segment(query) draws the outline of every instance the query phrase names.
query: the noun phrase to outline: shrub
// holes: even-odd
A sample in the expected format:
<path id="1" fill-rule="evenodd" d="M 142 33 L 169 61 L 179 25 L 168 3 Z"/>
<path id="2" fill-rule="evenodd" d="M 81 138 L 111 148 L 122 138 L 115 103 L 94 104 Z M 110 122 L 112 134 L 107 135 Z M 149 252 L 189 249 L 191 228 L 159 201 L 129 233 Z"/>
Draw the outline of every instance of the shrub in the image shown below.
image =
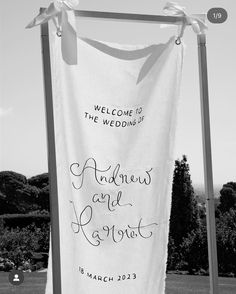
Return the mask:
<path id="1" fill-rule="evenodd" d="M 49 214 L 39 214 L 39 211 L 35 212 L 37 213 L 21 214 L 8 214 L 0 215 L 0 223 L 2 222 L 6 226 L 11 228 L 22 227 L 26 227 L 31 224 L 34 223 L 35 223 L 36 226 L 39 227 L 46 225 L 50 222 L 50 218 Z"/>
<path id="2" fill-rule="evenodd" d="M 167 266 L 167 270 L 173 270 L 177 269 L 177 265 L 180 261 L 180 256 L 178 252 L 177 247 L 175 246 L 173 238 L 170 236 L 169 235 L 168 250 L 168 255 Z"/>
<path id="3" fill-rule="evenodd" d="M 34 252 L 48 252 L 49 248 L 49 226 L 44 224 L 41 228 L 35 226 L 34 223 L 24 228 L 20 229 L 19 227 L 12 229 L 6 228 L 1 232 L 0 239 L 0 257 L 6 258 L 13 263 L 15 268 L 19 268 L 21 266 L 25 266 L 25 262 L 32 262 L 32 257 Z"/>
<path id="4" fill-rule="evenodd" d="M 205 225 L 201 225 L 200 227 L 195 230 L 192 231 L 183 241 L 180 247 L 180 251 L 182 263 L 186 265 L 185 266 L 184 271 L 186 269 L 191 274 L 198 272 L 201 270 L 205 270 L 205 272 L 208 268 L 208 262 L 207 241 L 207 236 L 206 227 Z"/>

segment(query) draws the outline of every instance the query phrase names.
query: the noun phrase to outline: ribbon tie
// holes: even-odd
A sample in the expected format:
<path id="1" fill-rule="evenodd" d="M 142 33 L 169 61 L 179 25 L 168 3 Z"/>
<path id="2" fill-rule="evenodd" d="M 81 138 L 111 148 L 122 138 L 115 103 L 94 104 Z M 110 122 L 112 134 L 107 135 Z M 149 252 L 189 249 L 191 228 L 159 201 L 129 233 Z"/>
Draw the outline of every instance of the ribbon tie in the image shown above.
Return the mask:
<path id="1" fill-rule="evenodd" d="M 51 20 L 53 21 L 57 29 L 57 35 L 62 37 L 61 42 L 62 54 L 64 61 L 71 65 L 77 63 L 77 45 L 76 38 L 77 38 L 75 30 L 68 20 L 68 11 L 75 10 L 79 3 L 79 0 L 55 0 L 46 9 L 38 14 L 25 28 L 31 28 L 42 24 Z"/>
<path id="2" fill-rule="evenodd" d="M 168 15 L 175 16 L 180 16 L 185 17 L 185 21 L 182 23 L 184 24 L 179 27 L 178 37 L 177 40 L 180 41 L 180 40 L 183 35 L 186 25 L 191 25 L 191 26 L 193 30 L 196 34 L 202 34 L 207 29 L 207 25 L 205 24 L 204 19 L 200 18 L 203 16 L 201 15 L 188 15 L 185 9 L 185 7 L 183 7 L 174 2 L 167 2 L 167 3 L 164 8 L 164 13 Z"/>

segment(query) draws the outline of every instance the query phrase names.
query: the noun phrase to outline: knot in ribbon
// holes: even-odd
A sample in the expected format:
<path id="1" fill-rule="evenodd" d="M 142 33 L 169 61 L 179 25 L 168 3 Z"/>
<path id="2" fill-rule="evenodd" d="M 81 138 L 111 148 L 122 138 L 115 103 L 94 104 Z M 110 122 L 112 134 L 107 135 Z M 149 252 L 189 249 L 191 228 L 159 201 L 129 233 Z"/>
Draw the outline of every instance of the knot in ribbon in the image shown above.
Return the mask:
<path id="1" fill-rule="evenodd" d="M 80 0 L 54 0 L 54 5 L 59 11 L 63 9 L 71 10 L 76 9 L 77 5 L 78 7 L 79 1 Z"/>
<path id="2" fill-rule="evenodd" d="M 180 39 L 183 35 L 186 25 L 191 25 L 191 26 L 193 30 L 196 34 L 202 34 L 207 29 L 207 25 L 205 24 L 204 19 L 201 18 L 202 15 L 188 15 L 185 9 L 185 7 L 183 7 L 174 2 L 167 2 L 167 3 L 163 9 L 165 14 L 173 16 L 181 16 L 185 18 L 185 21 L 184 21 L 182 26 L 179 27 L 178 39 Z"/>
<path id="3" fill-rule="evenodd" d="M 38 14 L 26 27 L 27 28 L 31 28 L 42 24 L 49 21 L 49 20 L 53 20 L 54 24 L 56 25 L 57 29 L 58 32 L 63 30 L 63 26 L 68 20 L 68 18 L 66 14 L 68 10 L 74 10 L 80 2 L 77 0 L 55 0 L 49 5 L 50 6 Z"/>
<path id="4" fill-rule="evenodd" d="M 61 37 L 61 42 L 62 54 L 64 61 L 71 65 L 76 64 L 77 62 L 77 45 L 76 41 L 77 35 L 75 30 L 68 20 L 68 11 L 75 10 L 79 3 L 79 0 L 54 0 L 49 6 L 49 7 L 40 12 L 25 28 L 31 28 L 45 23 L 52 19 L 57 29 L 57 35 Z"/>

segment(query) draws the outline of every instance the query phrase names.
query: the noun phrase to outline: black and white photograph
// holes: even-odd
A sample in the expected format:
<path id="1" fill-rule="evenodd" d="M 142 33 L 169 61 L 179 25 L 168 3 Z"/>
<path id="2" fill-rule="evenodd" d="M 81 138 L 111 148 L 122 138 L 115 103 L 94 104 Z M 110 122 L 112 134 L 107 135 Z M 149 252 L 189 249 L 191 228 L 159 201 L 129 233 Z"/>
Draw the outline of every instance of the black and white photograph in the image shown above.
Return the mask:
<path id="1" fill-rule="evenodd" d="M 117 1 L 99 0 L 44 0 L 36 1 L 23 0 L 19 1 L 1 1 L 0 20 L 0 268 L 0 294 L 236 294 L 236 106 L 235 59 L 236 45 L 235 31 L 236 23 L 236 5 L 233 0 L 165 1 L 144 0 Z"/>

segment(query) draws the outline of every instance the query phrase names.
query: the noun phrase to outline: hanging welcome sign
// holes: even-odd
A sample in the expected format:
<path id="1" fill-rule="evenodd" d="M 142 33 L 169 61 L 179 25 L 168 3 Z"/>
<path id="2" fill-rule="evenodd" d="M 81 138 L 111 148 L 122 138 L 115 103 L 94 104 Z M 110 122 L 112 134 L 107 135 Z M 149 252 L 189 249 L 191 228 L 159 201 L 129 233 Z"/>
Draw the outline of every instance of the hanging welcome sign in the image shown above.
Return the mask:
<path id="1" fill-rule="evenodd" d="M 122 45 L 83 38 L 77 38 L 78 64 L 69 66 L 62 58 L 59 38 L 51 31 L 52 76 L 58 187 L 62 293 L 143 294 L 164 293 L 171 196 L 172 177 L 174 164 L 173 150 L 179 87 L 181 74 L 183 47 L 175 44 L 175 38 L 171 38 L 167 43 L 150 45 Z M 51 258 L 50 254 L 46 294 L 52 293 Z"/>
<path id="2" fill-rule="evenodd" d="M 176 124 L 176 114 L 183 55 L 181 41 L 186 26 L 190 25 L 198 36 L 199 58 L 204 67 L 200 67 L 201 92 L 204 106 L 208 103 L 206 74 L 205 35 L 205 15 L 188 15 L 184 8 L 173 2 L 166 3 L 164 11 L 175 18 L 169 18 L 165 23 L 180 23 L 177 39 L 172 38 L 165 44 L 156 44 L 148 46 L 137 46 L 123 45 L 82 38 L 78 38 L 76 30 L 69 19 L 69 11 L 77 8 L 78 0 L 54 0 L 46 10 L 41 9 L 40 13 L 27 27 L 31 27 L 42 24 L 51 19 L 56 26 L 57 36 L 61 36 L 61 41 L 55 36 L 55 32 L 50 31 L 50 39 L 52 62 L 53 98 L 56 150 L 56 169 L 58 181 L 59 224 L 57 217 L 57 206 L 53 214 L 54 228 L 53 274 L 54 292 L 67 293 L 127 293 L 143 294 L 164 293 L 171 196 L 171 188 L 173 168 L 173 149 Z M 209 252 L 210 256 L 211 288 L 213 292 L 217 285 L 217 267 L 214 226 L 214 214 L 210 216 L 209 210 L 211 246 Z M 52 251 L 50 247 L 46 294 L 52 294 Z M 203 128 L 208 129 L 209 112 L 204 112 Z M 100 13 L 81 11 L 80 15 L 101 17 Z M 208 130 L 204 133 L 205 142 L 204 151 L 209 149 Z M 139 15 L 139 20 L 154 20 L 146 16 Z M 207 179 L 209 199 L 212 182 Z M 45 81 L 47 96 L 51 99 L 51 95 Z M 48 65 L 48 54 L 44 59 L 44 65 Z M 211 170 L 211 166 L 205 158 L 207 168 Z M 101 14 L 109 18 L 110 12 Z M 158 22 L 162 20 L 162 16 L 156 16 Z M 50 146 L 54 148 L 54 143 L 49 140 Z M 212 10 L 217 19 L 221 17 Z M 59 246 L 55 245 L 55 240 L 59 240 Z M 111 14 L 118 20 L 119 15 Z M 58 283 L 56 273 L 59 273 Z"/>
<path id="3" fill-rule="evenodd" d="M 62 1 L 60 6 L 53 4 L 28 26 L 38 25 L 43 19 L 58 17 L 57 28 L 57 36 L 51 27 L 50 36 L 55 140 L 58 187 L 61 277 L 61 293 L 138 294 L 164 293 L 171 198 L 172 177 L 174 164 L 173 151 L 179 88 L 181 76 L 183 52 L 182 44 L 176 45 L 174 36 L 166 44 L 140 45 L 122 45 L 77 37 L 76 31 L 72 26 L 66 11 L 71 8 Z M 52 256 L 50 251 L 47 281 L 46 294 L 52 294 Z M 61 30 L 63 39 L 58 37 Z"/>

